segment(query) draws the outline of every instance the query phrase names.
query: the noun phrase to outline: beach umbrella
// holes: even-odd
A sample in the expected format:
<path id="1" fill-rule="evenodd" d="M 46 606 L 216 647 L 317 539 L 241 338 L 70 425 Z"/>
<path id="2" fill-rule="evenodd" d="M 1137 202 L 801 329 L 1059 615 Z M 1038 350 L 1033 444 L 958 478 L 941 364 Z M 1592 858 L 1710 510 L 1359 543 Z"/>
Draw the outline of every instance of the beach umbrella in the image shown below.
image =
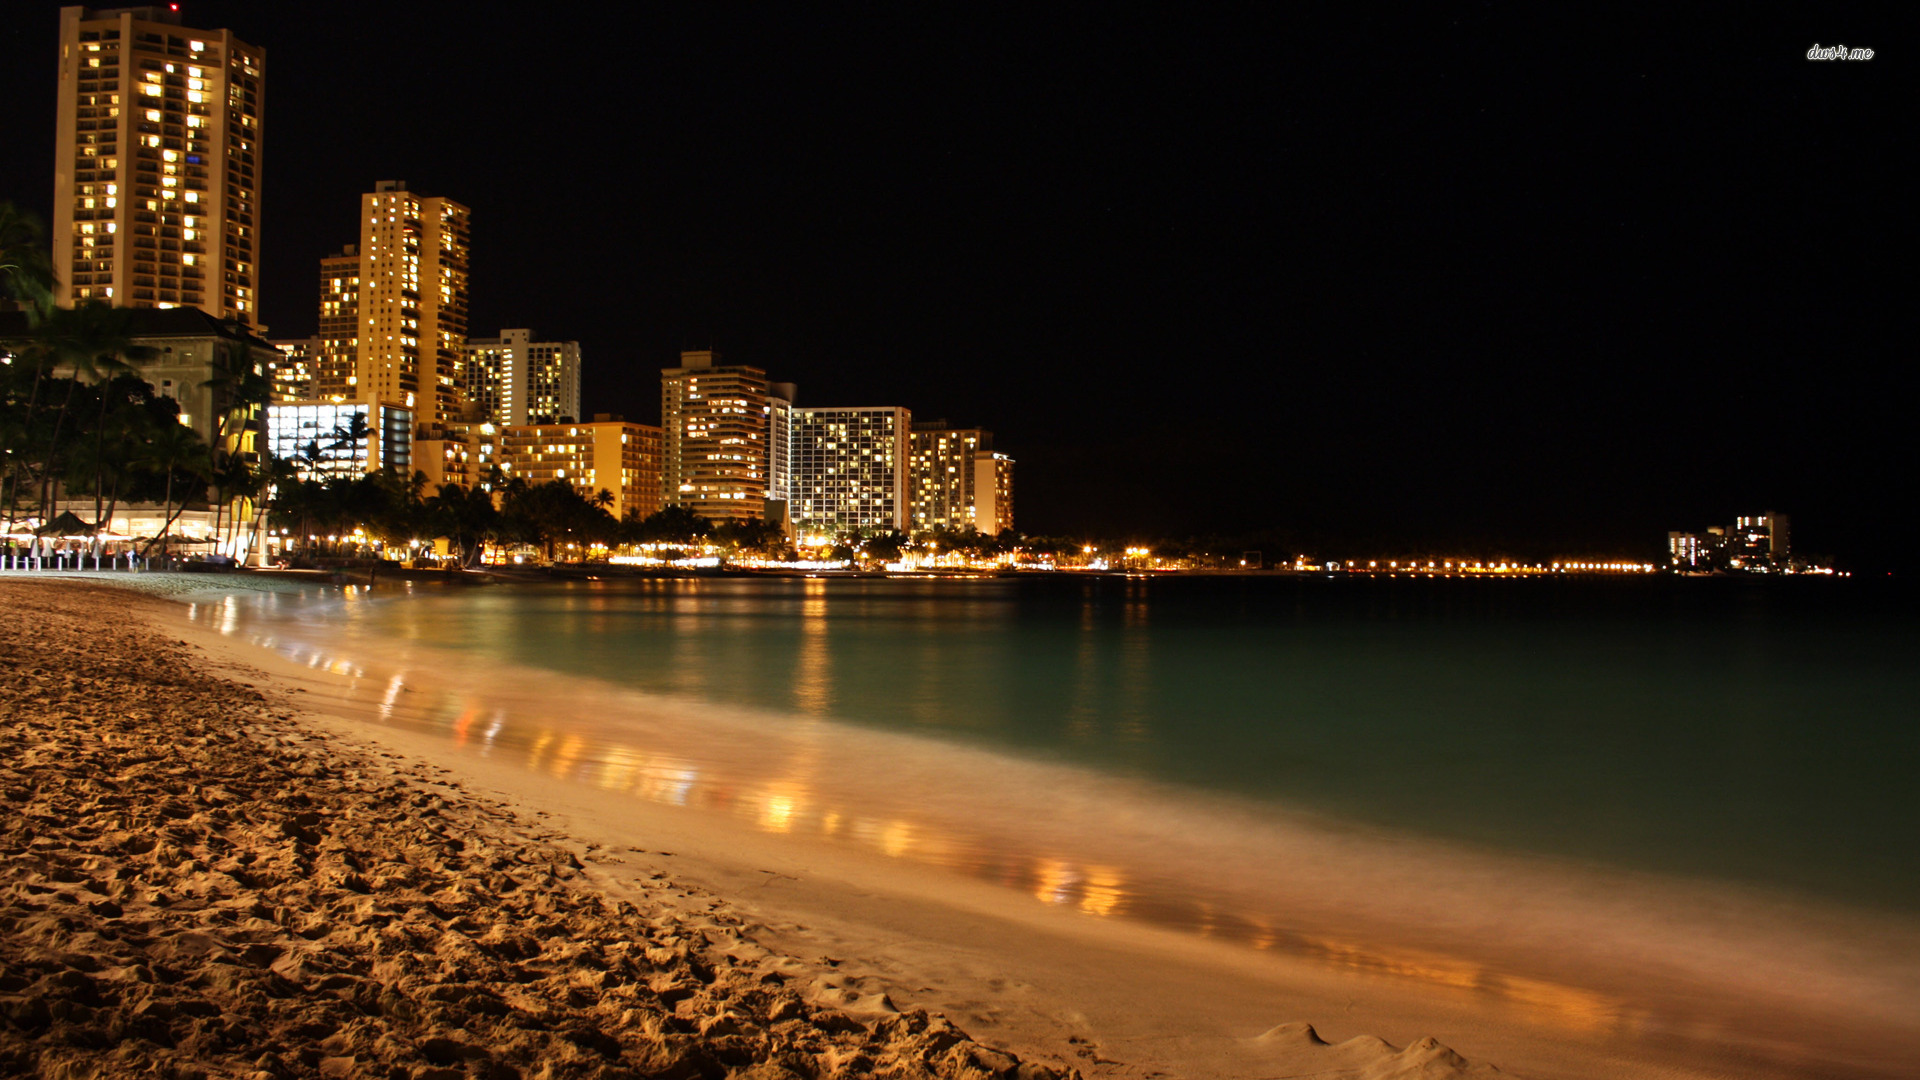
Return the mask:
<path id="1" fill-rule="evenodd" d="M 60 536 L 76 536 L 93 534 L 95 530 L 93 526 L 80 519 L 70 511 L 63 511 L 55 518 L 36 530 L 36 534 L 43 537 Z"/>

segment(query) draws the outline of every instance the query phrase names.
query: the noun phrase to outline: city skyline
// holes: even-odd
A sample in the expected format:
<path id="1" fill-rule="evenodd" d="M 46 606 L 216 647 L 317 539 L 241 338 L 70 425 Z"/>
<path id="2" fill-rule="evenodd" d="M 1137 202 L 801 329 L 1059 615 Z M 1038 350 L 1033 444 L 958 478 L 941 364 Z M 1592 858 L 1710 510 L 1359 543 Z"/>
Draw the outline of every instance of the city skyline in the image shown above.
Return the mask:
<path id="1" fill-rule="evenodd" d="M 1045 13 L 1022 22 L 896 14 L 855 23 L 785 13 L 740 26 L 694 13 L 601 13 L 641 43 L 638 81 L 628 88 L 611 65 L 572 60 L 584 22 L 530 20 L 442 28 L 429 11 L 387 11 L 339 6 L 321 20 L 246 6 L 192 3 L 185 24 L 226 29 L 265 52 L 275 85 L 265 159 L 263 315 L 275 339 L 311 335 L 313 263 L 351 236 L 351 197 L 385 175 L 458 198 L 477 213 L 472 327 L 536 326 L 588 354 L 582 407 L 652 422 L 652 379 L 681 349 L 707 347 L 803 383 L 807 402 L 895 401 L 996 430 L 1021 459 L 1021 527 L 1030 532 L 1173 533 L 1275 529 L 1314 549 L 1384 541 L 1544 549 L 1653 548 L 1676 521 L 1723 520 L 1758 504 L 1793 507 L 1798 548 L 1884 562 L 1911 512 L 1879 493 L 1912 467 L 1899 431 L 1898 290 L 1879 266 L 1897 265 L 1883 60 L 1842 66 L 1804 59 L 1813 40 L 1873 41 L 1873 26 L 1604 27 L 1573 40 L 1559 22 L 1482 11 L 1384 25 L 1340 16 Z M 49 213 L 56 6 L 6 31 L 20 150 L 4 167 L 8 196 Z M 523 121 L 537 120 L 538 147 L 499 166 Z M 353 87 L 322 76 L 346 61 L 369 76 Z M 555 195 L 555 168 L 578 175 L 579 196 Z M 494 70 L 540 70 L 542 79 L 469 77 Z M 445 61 L 408 54 L 430 36 Z"/>

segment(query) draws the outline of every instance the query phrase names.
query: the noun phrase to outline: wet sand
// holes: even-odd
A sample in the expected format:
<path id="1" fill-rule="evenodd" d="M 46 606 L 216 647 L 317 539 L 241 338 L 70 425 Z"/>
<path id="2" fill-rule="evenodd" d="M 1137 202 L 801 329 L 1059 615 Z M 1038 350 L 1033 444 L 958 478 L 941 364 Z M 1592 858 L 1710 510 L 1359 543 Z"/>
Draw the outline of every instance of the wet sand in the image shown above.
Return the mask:
<path id="1" fill-rule="evenodd" d="M 7 794 L 31 789 L 24 820 L 80 823 L 8 840 L 7 897 L 5 932 L 0 989 L 8 1018 L 3 1065 L 161 1060 L 219 1075 L 271 1074 L 442 1075 L 593 1075 L 599 1069 L 720 1076 L 773 1063 L 797 1075 L 1038 1075 L 1064 1067 L 1099 1076 L 1432 1076 L 1510 1074 L 1543 1077 L 1900 1075 L 1901 1046 L 1872 1044 L 1873 1025 L 1829 1032 L 1836 1054 L 1765 1045 L 1770 1016 L 1754 1015 L 1754 1040 L 1666 1031 L 1609 1040 L 1540 1018 L 1591 1010 L 1594 1000 L 1551 983 L 1507 979 L 1506 995 L 1539 998 L 1520 1010 L 1444 984 L 1477 975 L 1421 950 L 1347 946 L 1350 956 L 1277 955 L 1169 929 L 1085 917 L 984 882 L 934 875 L 910 864 L 743 827 L 723 816 L 605 796 L 502 761 L 449 752 L 446 738 L 378 721 L 340 679 L 182 621 L 181 607 L 81 583 L 0 581 L 8 647 L 7 769 Z M 176 1009 L 158 1040 L 128 1020 L 159 984 L 163 1001 L 210 1001 L 219 1018 Z M 387 989 L 447 1006 L 429 1017 L 378 1008 Z M 254 947 L 270 982 L 248 996 L 230 987 Z M 445 985 L 481 988 L 506 1011 L 431 995 Z M 181 933 L 214 937 L 225 954 L 166 952 Z M 520 941 L 558 942 L 524 958 L 486 951 L 518 930 Z M 172 977 L 119 986 L 109 973 L 159 964 Z M 163 638 L 122 617 L 103 633 L 89 618 L 122 610 L 166 631 Z M 264 905 L 275 913 L 205 926 L 235 904 Z M 592 1029 L 615 1040 L 598 1051 L 567 1035 Z M 75 970 L 93 981 L 92 999 L 65 993 Z"/>

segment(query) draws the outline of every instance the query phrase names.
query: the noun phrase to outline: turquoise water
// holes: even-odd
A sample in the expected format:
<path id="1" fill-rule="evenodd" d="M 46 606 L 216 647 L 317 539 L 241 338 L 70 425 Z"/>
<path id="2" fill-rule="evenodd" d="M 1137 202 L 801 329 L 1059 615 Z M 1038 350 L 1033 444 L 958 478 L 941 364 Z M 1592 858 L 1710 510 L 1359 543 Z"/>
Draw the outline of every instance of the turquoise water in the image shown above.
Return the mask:
<path id="1" fill-rule="evenodd" d="M 1753 883 L 1899 911 L 1920 910 L 1912 834 L 1920 821 L 1917 625 L 1905 593 L 1875 582 L 1330 580 L 1253 578 L 1062 578 L 982 581 L 683 579 L 444 591 L 330 610 L 362 632 L 432 643 L 469 657 L 603 679 L 637 690 L 751 707 L 794 722 L 821 717 L 1069 763 L 1400 830 L 1625 867 Z"/>

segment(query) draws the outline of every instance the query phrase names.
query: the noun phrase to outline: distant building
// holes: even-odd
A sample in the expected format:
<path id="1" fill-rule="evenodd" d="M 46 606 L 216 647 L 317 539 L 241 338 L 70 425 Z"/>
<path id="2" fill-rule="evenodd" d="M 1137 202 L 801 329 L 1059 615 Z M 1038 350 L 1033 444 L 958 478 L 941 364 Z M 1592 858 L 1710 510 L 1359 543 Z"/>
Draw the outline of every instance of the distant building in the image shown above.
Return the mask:
<path id="1" fill-rule="evenodd" d="M 357 397 L 361 264 L 358 245 L 349 244 L 320 260 L 317 333 L 321 345 L 315 362 L 314 399 L 341 402 Z"/>
<path id="2" fill-rule="evenodd" d="M 322 262 L 322 339 L 347 340 L 340 333 L 347 310 L 356 311 L 352 369 L 344 391 L 328 380 L 319 387 L 323 395 L 364 402 L 396 402 L 414 410 L 423 425 L 463 420 L 460 399 L 467 326 L 470 210 L 445 197 L 424 197 L 408 191 L 404 181 L 379 181 L 373 192 L 362 196 L 357 259 L 349 248 Z M 357 265 L 357 288 L 347 272 Z M 337 379 L 338 365 L 327 373 Z"/>
<path id="3" fill-rule="evenodd" d="M 396 402 L 308 402 L 271 404 L 267 411 L 267 443 L 273 456 L 292 462 L 301 479 L 360 475 L 390 468 L 403 478 L 411 478 L 413 471 L 413 411 Z"/>
<path id="4" fill-rule="evenodd" d="M 1790 523 L 1787 515 L 1769 512 L 1758 515 L 1738 517 L 1731 527 L 1711 526 L 1702 533 L 1668 532 L 1670 568 L 1682 572 L 1736 571 L 1750 573 L 1787 572 L 1795 569 L 1790 546 Z"/>
<path id="5" fill-rule="evenodd" d="M 1786 568 L 1790 558 L 1790 525 L 1787 515 L 1768 512 L 1760 515 L 1736 518 L 1733 529 L 1728 538 L 1730 553 L 1729 564 L 1737 569 L 1770 568 Z"/>
<path id="6" fill-rule="evenodd" d="M 1668 533 L 1668 541 L 1671 569 L 1686 572 L 1712 570 L 1712 556 L 1718 546 L 1716 537 L 1694 533 L 1674 531 Z"/>
<path id="7" fill-rule="evenodd" d="M 912 530 L 978 528 L 975 501 L 976 461 L 982 453 L 992 453 L 992 432 L 979 428 L 951 428 L 944 420 L 914 421 L 910 443 L 910 518 Z"/>
<path id="8" fill-rule="evenodd" d="M 1014 514 L 1013 459 L 1001 453 L 982 453 L 975 457 L 974 504 L 974 526 L 983 534 L 993 536 L 1014 527 Z"/>
<path id="9" fill-rule="evenodd" d="M 903 531 L 909 526 L 910 410 L 899 407 L 797 407 L 792 410 L 792 496 L 788 510 L 795 532 L 828 536 L 855 531 Z"/>
<path id="10" fill-rule="evenodd" d="M 271 342 L 281 355 L 273 360 L 269 370 L 273 402 L 289 402 L 315 400 L 315 376 L 323 351 L 322 338 L 315 337 L 304 339 L 282 339 Z"/>
<path id="11" fill-rule="evenodd" d="M 684 506 L 710 521 L 763 518 L 769 497 L 768 384 L 765 371 L 750 366 L 721 364 L 715 352 L 706 350 L 682 352 L 680 367 L 662 369 L 662 504 Z"/>
<path id="12" fill-rule="evenodd" d="M 661 508 L 662 431 L 658 428 L 629 422 L 601 413 L 588 423 L 505 426 L 501 431 L 500 464 L 506 475 L 537 484 L 560 480 L 571 484 L 591 500 L 604 490 L 613 496 L 607 508 L 617 519 L 649 517 Z"/>
<path id="13" fill-rule="evenodd" d="M 505 329 L 494 337 L 469 339 L 466 344 L 466 399 L 494 423 L 504 426 L 578 421 L 581 417 L 581 356 L 578 342 L 535 342 L 530 329 Z"/>
<path id="14" fill-rule="evenodd" d="M 192 30 L 166 5 L 96 10 L 74 5 L 60 8 L 52 255 L 57 305 L 69 307 L 92 298 L 135 308 L 194 308 L 253 327 L 258 325 L 259 208 L 263 136 L 264 53 L 226 30 Z"/>
<path id="15" fill-rule="evenodd" d="M 414 433 L 413 468 L 426 475 L 430 492 L 445 484 L 491 489 L 491 468 L 498 463 L 500 428 L 489 422 L 456 422 L 447 424 L 419 426 Z"/>

